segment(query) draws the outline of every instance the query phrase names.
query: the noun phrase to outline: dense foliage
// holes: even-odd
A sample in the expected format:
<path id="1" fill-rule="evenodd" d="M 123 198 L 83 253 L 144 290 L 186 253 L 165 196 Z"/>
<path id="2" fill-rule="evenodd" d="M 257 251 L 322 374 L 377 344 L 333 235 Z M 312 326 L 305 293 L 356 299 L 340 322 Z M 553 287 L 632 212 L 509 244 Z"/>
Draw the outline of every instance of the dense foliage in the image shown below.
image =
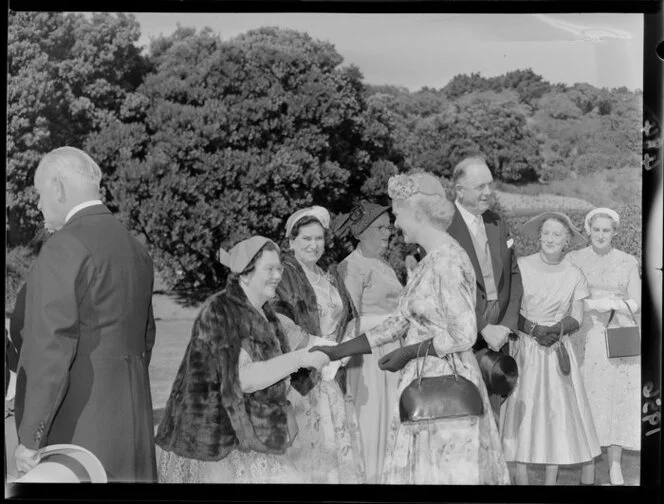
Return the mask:
<path id="1" fill-rule="evenodd" d="M 7 231 L 10 246 L 28 243 L 37 230 L 41 217 L 37 211 L 35 193 L 27 190 L 32 184 L 33 173 L 42 155 L 54 148 L 69 145 L 81 148 L 90 133 L 97 130 L 108 121 L 121 114 L 124 102 L 134 98 L 133 92 L 149 67 L 135 45 L 140 35 L 139 26 L 132 16 L 104 13 L 87 16 L 80 14 L 66 14 L 55 12 L 13 12 L 9 11 L 7 65 L 7 163 L 6 167 L 7 197 Z"/>
<path id="2" fill-rule="evenodd" d="M 10 13 L 8 48 L 7 227 L 10 248 L 27 244 L 42 223 L 30 185 L 40 157 L 56 146 L 71 145 L 87 150 L 104 170 L 104 200 L 147 245 L 163 278 L 173 287 L 210 287 L 223 283 L 226 273 L 216 260 L 217 249 L 259 232 L 284 243 L 283 229 L 286 218 L 296 209 L 313 204 L 327 206 L 333 215 L 347 210 L 360 197 L 387 204 L 387 179 L 393 174 L 414 169 L 427 170 L 448 179 L 455 164 L 467 154 L 484 154 L 497 180 L 513 184 L 566 179 L 616 168 L 639 167 L 641 95 L 624 89 L 606 90 L 583 84 L 568 86 L 548 83 L 528 68 L 489 78 L 476 74 L 455 76 L 445 88 L 413 91 L 389 85 L 367 86 L 358 68 L 345 65 L 333 45 L 294 31 L 263 27 L 226 41 L 208 29 L 178 28 L 173 34 L 153 39 L 144 55 L 136 45 L 140 28 L 131 14 Z M 9 272 L 11 278 L 20 279 L 30 261 L 29 249 L 17 248 L 7 258 L 18 265 Z M 349 238 L 331 241 L 326 261 L 339 261 L 353 247 Z M 626 250 L 640 257 L 640 226 L 620 237 Z M 401 273 L 406 246 L 396 236 L 389 256 Z M 532 246 L 518 238 L 517 243 L 526 252 Z M 640 222 L 640 208 L 629 214 Z"/>

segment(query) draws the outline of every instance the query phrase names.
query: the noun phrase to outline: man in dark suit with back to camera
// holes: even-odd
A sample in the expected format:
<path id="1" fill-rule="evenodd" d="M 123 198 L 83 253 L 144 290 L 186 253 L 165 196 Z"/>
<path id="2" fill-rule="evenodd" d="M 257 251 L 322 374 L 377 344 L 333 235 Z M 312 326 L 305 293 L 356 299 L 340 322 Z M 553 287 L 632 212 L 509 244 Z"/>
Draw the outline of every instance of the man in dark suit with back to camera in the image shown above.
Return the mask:
<path id="1" fill-rule="evenodd" d="M 510 332 L 517 333 L 519 312 L 523 290 L 517 259 L 507 225 L 496 212 L 488 209 L 493 195 L 493 178 L 485 160 L 481 156 L 466 158 L 455 166 L 452 177 L 456 197 L 455 201 L 456 211 L 448 231 L 466 251 L 475 270 L 477 286 L 476 303 L 476 313 L 478 336 L 474 349 L 476 353 L 487 347 L 495 351 L 507 351 L 506 345 Z M 497 419 L 500 405 L 500 395 L 490 394 L 490 401 Z"/>
<path id="2" fill-rule="evenodd" d="M 71 147 L 63 147 L 50 152 L 41 160 L 33 179 L 39 198 L 38 206 L 44 216 L 46 227 L 54 232 L 43 246 L 27 281 L 25 319 L 18 368 L 15 408 L 19 440 L 15 455 L 19 475 L 27 472 L 40 461 L 39 449 L 48 445 L 64 443 L 82 446 L 98 457 L 107 472 L 109 482 L 156 482 L 156 469 L 152 407 L 148 367 L 155 338 L 155 326 L 152 310 L 153 264 L 145 248 L 110 212 L 100 200 L 99 189 L 101 170 L 86 153 Z"/>

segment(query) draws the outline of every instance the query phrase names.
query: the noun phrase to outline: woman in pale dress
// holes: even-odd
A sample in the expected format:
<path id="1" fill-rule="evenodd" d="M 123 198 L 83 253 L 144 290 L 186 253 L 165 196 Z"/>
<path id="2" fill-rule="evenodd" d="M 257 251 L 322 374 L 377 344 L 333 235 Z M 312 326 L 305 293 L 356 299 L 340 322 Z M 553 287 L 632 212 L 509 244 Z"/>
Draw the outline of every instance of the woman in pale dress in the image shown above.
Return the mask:
<path id="1" fill-rule="evenodd" d="M 591 246 L 569 253 L 569 259 L 581 269 L 589 284 L 591 296 L 585 300 L 585 312 L 584 323 L 575 339 L 577 344 L 575 348 L 601 446 L 608 446 L 609 476 L 612 485 L 625 484 L 621 467 L 622 448 L 640 451 L 641 422 L 640 417 L 640 389 L 641 377 L 640 356 L 608 359 L 604 331 L 612 310 L 616 310 L 611 327 L 634 325 L 634 317 L 640 308 L 641 284 L 637 258 L 612 247 L 612 240 L 619 226 L 620 218 L 616 212 L 607 208 L 596 208 L 586 215 L 584 228 L 590 238 Z M 591 485 L 595 479 L 594 461 L 583 466 L 582 483 Z"/>
<path id="2" fill-rule="evenodd" d="M 301 368 L 321 368 L 330 361 L 324 354 L 290 350 L 285 332 L 268 302 L 274 295 L 282 272 L 277 245 L 266 238 L 255 236 L 236 245 L 229 253 L 220 252 L 221 261 L 232 270 L 225 289 L 207 299 L 194 323 L 191 338 L 174 382 L 156 438 L 159 481 L 163 483 L 309 483 L 308 473 L 300 470 L 292 444 L 298 435 L 297 420 L 287 397 L 290 375 Z"/>
<path id="3" fill-rule="evenodd" d="M 325 236 L 330 224 L 330 215 L 324 207 L 314 206 L 296 211 L 286 222 L 286 231 L 290 249 L 282 254 L 281 259 L 284 269 L 282 280 L 278 287 L 274 307 L 284 325 L 289 327 L 295 324 L 301 328 L 300 340 L 290 339 L 291 347 L 297 349 L 314 344 L 335 345 L 342 339 L 353 314 L 353 307 L 342 281 L 333 267 L 326 271 L 317 265 L 325 250 Z M 365 482 L 360 434 L 352 398 L 345 396 L 346 384 L 345 369 L 339 369 L 339 363 L 332 363 L 319 373 L 315 370 L 300 371 L 292 379 L 299 389 L 290 391 L 289 398 L 295 409 L 300 432 L 293 446 L 302 471 L 307 471 L 313 483 L 335 483 L 348 484 Z"/>
<path id="4" fill-rule="evenodd" d="M 397 391 L 397 400 L 401 393 L 416 377 L 418 367 L 423 367 L 422 377 L 433 377 L 453 374 L 454 369 L 478 388 L 483 406 L 483 414 L 401 423 L 398 407 L 393 410 L 382 481 L 388 484 L 443 484 L 490 485 L 509 484 L 509 473 L 502 451 L 486 388 L 472 348 L 477 336 L 475 310 L 475 274 L 467 254 L 457 242 L 446 233 L 454 213 L 454 206 L 447 198 L 440 181 L 432 175 L 418 173 L 391 177 L 388 184 L 396 226 L 402 231 L 405 243 L 418 243 L 428 253 L 413 271 L 399 300 L 397 312 L 378 325 L 359 336 L 335 347 L 312 347 L 327 353 L 333 361 L 352 355 L 373 353 L 371 349 L 404 336 L 405 347 L 393 351 L 378 360 L 380 368 L 395 372 L 402 370 Z"/>
<path id="5" fill-rule="evenodd" d="M 362 201 L 347 215 L 340 216 L 336 232 L 340 236 L 349 231 L 358 241 L 356 248 L 337 266 L 359 316 L 355 321 L 358 325 L 357 334 L 373 327 L 397 310 L 399 297 L 403 288 L 393 268 L 384 258 L 392 232 L 388 213 L 389 207 Z M 367 483 L 380 483 L 384 461 L 391 418 L 397 405 L 398 374 L 381 370 L 378 366 L 378 359 L 399 347 L 398 342 L 392 341 L 379 346 L 373 354 L 355 356 L 346 364 L 349 392 L 353 399 L 359 421 Z"/>
<path id="6" fill-rule="evenodd" d="M 540 241 L 540 252 L 518 259 L 524 289 L 519 320 L 519 339 L 510 343 L 520 371 L 519 379 L 513 392 L 502 405 L 500 415 L 500 428 L 506 460 L 516 462 L 516 484 L 528 484 L 527 464 L 546 464 L 545 485 L 556 485 L 559 465 L 587 463 L 601 452 L 588 401 L 575 357 L 570 344 L 583 318 L 583 299 L 589 295 L 587 283 L 581 271 L 566 258 L 564 251 L 568 246 L 585 241 L 566 215 L 558 212 L 545 212 L 528 221 L 522 228 L 522 233 Z"/>

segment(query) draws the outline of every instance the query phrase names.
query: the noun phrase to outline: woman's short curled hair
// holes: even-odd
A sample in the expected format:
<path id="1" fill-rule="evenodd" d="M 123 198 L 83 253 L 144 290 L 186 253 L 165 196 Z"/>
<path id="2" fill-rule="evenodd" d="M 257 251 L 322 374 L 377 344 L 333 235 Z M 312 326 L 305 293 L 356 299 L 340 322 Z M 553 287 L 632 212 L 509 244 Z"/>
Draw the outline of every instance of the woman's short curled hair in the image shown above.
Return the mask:
<path id="1" fill-rule="evenodd" d="M 272 251 L 278 254 L 280 251 L 277 245 L 270 241 L 267 241 L 258 251 L 244 269 L 241 273 L 230 273 L 228 279 L 231 280 L 238 280 L 240 277 L 248 275 L 255 271 L 256 265 L 258 261 L 263 255 L 266 252 Z"/>
<path id="2" fill-rule="evenodd" d="M 453 219 L 455 211 L 454 205 L 446 196 L 434 195 L 428 195 L 417 193 L 407 200 L 408 203 L 419 209 L 428 217 L 431 222 L 441 229 L 446 230 L 450 225 Z"/>
<path id="3" fill-rule="evenodd" d="M 542 221 L 542 222 L 539 226 L 538 235 L 541 237 L 543 227 L 545 223 L 552 220 L 558 222 L 563 225 L 564 231 L 565 229 L 567 243 L 571 242 L 572 234 L 573 234 L 567 223 L 563 219 L 553 216 L 551 216 Z"/>

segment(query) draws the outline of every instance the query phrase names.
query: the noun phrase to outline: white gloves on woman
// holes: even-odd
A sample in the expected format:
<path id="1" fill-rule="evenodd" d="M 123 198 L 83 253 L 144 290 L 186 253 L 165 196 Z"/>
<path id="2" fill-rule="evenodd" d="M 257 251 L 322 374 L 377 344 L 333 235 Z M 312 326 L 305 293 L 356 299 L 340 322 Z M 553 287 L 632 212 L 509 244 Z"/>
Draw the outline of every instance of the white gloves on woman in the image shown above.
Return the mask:
<path id="1" fill-rule="evenodd" d="M 614 310 L 628 314 L 630 308 L 633 314 L 638 308 L 638 303 L 634 300 L 627 300 L 615 298 L 600 298 L 598 299 L 584 299 L 587 310 L 594 310 L 600 312 L 606 312 L 612 310 Z M 628 310 L 626 303 L 630 306 Z"/>

